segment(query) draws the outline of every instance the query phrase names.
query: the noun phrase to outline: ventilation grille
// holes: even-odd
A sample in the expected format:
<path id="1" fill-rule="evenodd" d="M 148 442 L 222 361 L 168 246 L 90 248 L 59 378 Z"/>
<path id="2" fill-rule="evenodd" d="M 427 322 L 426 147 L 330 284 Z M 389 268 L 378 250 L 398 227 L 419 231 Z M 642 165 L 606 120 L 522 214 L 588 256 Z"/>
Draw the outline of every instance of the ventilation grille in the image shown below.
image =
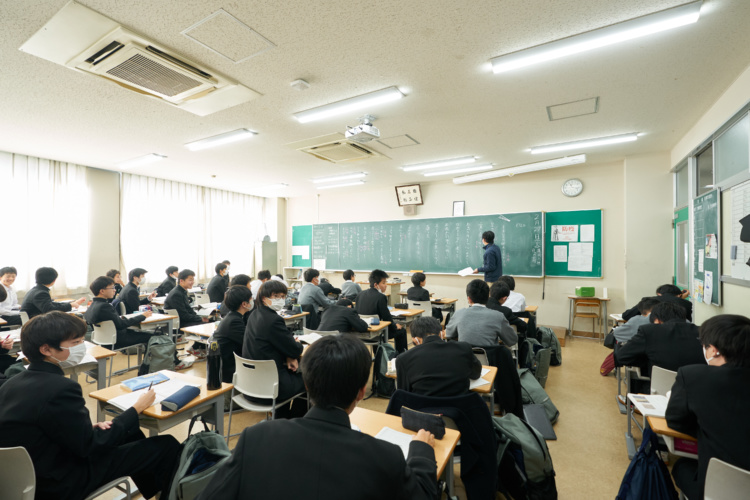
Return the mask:
<path id="1" fill-rule="evenodd" d="M 136 85 L 167 96 L 172 97 L 202 85 L 202 82 L 190 78 L 159 64 L 155 61 L 147 58 L 140 54 L 136 54 L 106 72 L 111 75 Z"/>
<path id="2" fill-rule="evenodd" d="M 356 144 L 346 140 L 343 134 L 337 133 L 327 135 L 304 140 L 293 143 L 287 144 L 288 147 L 311 155 L 319 159 L 335 163 L 342 163 L 374 158 L 385 158 L 381 153 L 364 145 Z"/>

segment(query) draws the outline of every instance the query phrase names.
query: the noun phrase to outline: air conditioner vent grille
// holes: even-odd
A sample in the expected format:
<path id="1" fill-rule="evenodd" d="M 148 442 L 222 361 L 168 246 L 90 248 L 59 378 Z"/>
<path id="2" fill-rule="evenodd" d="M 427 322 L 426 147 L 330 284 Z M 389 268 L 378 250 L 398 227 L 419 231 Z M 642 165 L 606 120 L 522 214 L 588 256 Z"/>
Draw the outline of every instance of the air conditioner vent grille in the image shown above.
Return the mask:
<path id="1" fill-rule="evenodd" d="M 138 86 L 172 97 L 202 85 L 203 83 L 162 65 L 153 60 L 137 53 L 107 71 L 107 73 Z"/>

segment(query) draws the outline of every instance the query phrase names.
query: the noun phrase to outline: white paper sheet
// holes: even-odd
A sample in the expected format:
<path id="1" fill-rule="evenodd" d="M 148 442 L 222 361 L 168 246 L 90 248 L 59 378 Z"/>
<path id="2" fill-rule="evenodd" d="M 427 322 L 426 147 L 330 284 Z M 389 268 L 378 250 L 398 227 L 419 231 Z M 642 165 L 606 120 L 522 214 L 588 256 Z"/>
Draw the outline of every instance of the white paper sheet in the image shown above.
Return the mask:
<path id="1" fill-rule="evenodd" d="M 593 250 L 593 243 L 569 243 L 568 271 L 587 272 L 592 272 Z"/>
<path id="2" fill-rule="evenodd" d="M 412 441 L 412 435 L 397 431 L 386 426 L 382 428 L 380 432 L 374 437 L 391 443 L 400 447 L 403 453 L 405 459 L 407 458 L 409 449 L 410 442 Z"/>
<path id="3" fill-rule="evenodd" d="M 318 270 L 322 270 L 326 269 L 326 259 L 314 259 L 313 262 L 313 268 L 317 269 Z"/>
<path id="4" fill-rule="evenodd" d="M 635 394 L 629 393 L 627 396 L 634 404 L 639 411 L 645 416 L 650 416 L 664 417 L 668 403 L 668 398 L 663 395 L 653 395 Z"/>
<path id="5" fill-rule="evenodd" d="M 553 225 L 551 229 L 551 241 L 557 241 L 578 242 L 578 225 Z"/>
<path id="6" fill-rule="evenodd" d="M 698 251 L 698 269 L 699 273 L 704 271 L 704 250 L 702 249 Z"/>
<path id="7" fill-rule="evenodd" d="M 308 344 L 312 344 L 316 341 L 323 337 L 322 336 L 322 335 L 313 332 L 305 335 L 300 335 L 296 336 L 296 339 L 302 342 L 304 342 Z"/>
<path id="8" fill-rule="evenodd" d="M 473 268 L 469 267 L 467 267 L 463 269 L 457 272 L 461 276 L 467 276 L 473 274 Z"/>
<path id="9" fill-rule="evenodd" d="M 595 241 L 595 225 L 592 224 L 580 225 L 580 242 L 591 242 Z"/>
<path id="10" fill-rule="evenodd" d="M 568 262 L 567 251 L 568 249 L 566 245 L 554 245 L 554 262 Z"/>
<path id="11" fill-rule="evenodd" d="M 711 304 L 712 300 L 713 290 L 713 271 L 705 271 L 704 276 L 704 283 L 703 302 L 707 304 Z"/>
<path id="12" fill-rule="evenodd" d="M 292 247 L 292 256 L 299 255 L 302 259 L 307 260 L 310 258 L 310 245 L 297 245 Z"/>
<path id="13" fill-rule="evenodd" d="M 481 373 L 479 378 L 475 380 L 470 380 L 470 387 L 469 385 L 470 390 L 489 384 L 490 382 L 482 378 L 491 371 L 487 368 L 482 368 Z"/>

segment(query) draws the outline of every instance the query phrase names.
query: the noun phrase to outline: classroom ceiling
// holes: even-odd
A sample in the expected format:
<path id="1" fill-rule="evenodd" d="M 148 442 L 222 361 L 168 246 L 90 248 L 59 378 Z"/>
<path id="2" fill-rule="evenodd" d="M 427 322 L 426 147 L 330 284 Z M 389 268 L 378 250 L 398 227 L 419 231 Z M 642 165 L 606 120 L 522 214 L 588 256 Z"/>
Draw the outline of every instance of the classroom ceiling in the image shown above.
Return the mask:
<path id="1" fill-rule="evenodd" d="M 471 155 L 502 168 L 563 156 L 560 152 L 533 156 L 527 150 L 533 146 L 633 132 L 643 133 L 639 141 L 587 150 L 590 167 L 632 155 L 668 151 L 750 63 L 750 2 L 743 0 L 705 0 L 700 20 L 695 24 L 556 61 L 497 75 L 490 72 L 490 58 L 679 5 L 686 0 L 511 0 L 463 2 L 436 0 L 414 2 L 383 0 L 378 2 L 203 0 L 160 1 L 83 0 L 79 2 L 176 53 L 223 74 L 262 94 L 255 100 L 202 117 L 17 50 L 68 2 L 64 0 L 24 0 L 1 3 L 0 19 L 0 150 L 116 170 L 116 163 L 153 152 L 169 158 L 151 166 L 132 168 L 130 172 L 265 196 L 303 196 L 316 192 L 310 178 L 360 171 L 368 172 L 367 185 L 353 188 L 366 193 L 368 188 L 451 179 L 447 176 L 425 178 L 418 172 L 406 173 L 397 168 L 403 165 Z M 369 110 L 386 143 L 409 146 L 391 148 L 374 140 L 367 145 L 388 157 L 335 165 L 289 148 L 286 144 L 338 132 L 358 123 L 359 112 L 302 125 L 292 117 L 295 112 L 391 86 L 398 86 L 407 97 Z M 260 53 L 237 64 L 180 33 L 222 8 L 272 43 L 262 47 L 256 38 L 226 39 L 219 30 L 204 30 L 202 35 L 237 59 L 256 51 Z M 244 127 L 259 132 L 252 140 L 191 153 L 182 144 Z M 546 107 L 598 97 L 598 112 L 551 121 Z M 309 82 L 310 88 L 299 92 L 289 85 L 298 78 Z M 264 186 L 282 182 L 290 184 L 284 191 L 269 191 Z M 553 112 L 578 114 L 578 110 L 554 107 Z"/>

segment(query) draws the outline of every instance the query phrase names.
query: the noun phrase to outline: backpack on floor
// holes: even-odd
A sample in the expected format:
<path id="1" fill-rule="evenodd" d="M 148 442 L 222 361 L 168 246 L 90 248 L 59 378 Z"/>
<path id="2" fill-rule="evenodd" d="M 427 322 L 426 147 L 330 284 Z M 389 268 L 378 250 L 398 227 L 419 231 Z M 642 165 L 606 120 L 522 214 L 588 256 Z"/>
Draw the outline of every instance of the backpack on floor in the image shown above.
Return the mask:
<path id="1" fill-rule="evenodd" d="M 677 500 L 678 496 L 673 484 L 669 471 L 657 452 L 658 444 L 658 438 L 649 427 L 643 431 L 643 441 L 638 451 L 633 458 L 622 481 L 616 500 L 635 500 L 646 498 L 653 500 Z"/>
<path id="2" fill-rule="evenodd" d="M 523 404 L 540 404 L 544 406 L 547 416 L 551 423 L 555 423 L 559 416 L 559 412 L 543 388 L 530 370 L 524 368 L 518 370 L 521 386 L 521 394 Z"/>
<path id="3" fill-rule="evenodd" d="M 195 422 L 201 416 L 196 416 L 191 420 L 188 433 L 188 437 L 183 444 L 176 471 L 171 485 L 168 500 L 191 500 L 195 498 L 201 493 L 224 462 L 228 460 L 231 455 L 223 436 L 213 431 L 209 431 L 205 421 L 203 421 L 205 430 L 195 434 L 190 434 Z"/>
<path id="4" fill-rule="evenodd" d="M 561 346 L 559 340 L 552 329 L 542 326 L 537 328 L 539 342 L 540 342 L 543 348 L 549 348 L 551 351 L 551 355 L 550 366 L 557 366 L 561 365 L 562 359 Z"/>
<path id="5" fill-rule="evenodd" d="M 176 354 L 176 346 L 169 336 L 159 335 L 152 335 L 148 342 L 143 361 L 138 371 L 138 376 L 160 371 L 165 369 L 172 370 L 175 368 L 177 359 Z"/>
<path id="6" fill-rule="evenodd" d="M 379 343 L 375 353 L 373 377 L 373 395 L 390 398 L 396 388 L 396 381 L 386 376 L 388 369 L 389 361 L 397 356 L 395 348 L 386 342 Z"/>
<path id="7" fill-rule="evenodd" d="M 513 414 L 507 414 L 502 417 L 493 417 L 493 424 L 498 441 L 499 489 L 507 497 L 509 492 L 516 500 L 557 500 L 557 493 L 555 479 L 555 473 L 547 445 L 542 435 L 526 422 Z"/>
<path id="8" fill-rule="evenodd" d="M 519 343 L 518 362 L 520 368 L 526 368 L 531 370 L 535 370 L 535 359 L 537 351 L 542 348 L 541 344 L 534 338 L 529 338 Z"/>

